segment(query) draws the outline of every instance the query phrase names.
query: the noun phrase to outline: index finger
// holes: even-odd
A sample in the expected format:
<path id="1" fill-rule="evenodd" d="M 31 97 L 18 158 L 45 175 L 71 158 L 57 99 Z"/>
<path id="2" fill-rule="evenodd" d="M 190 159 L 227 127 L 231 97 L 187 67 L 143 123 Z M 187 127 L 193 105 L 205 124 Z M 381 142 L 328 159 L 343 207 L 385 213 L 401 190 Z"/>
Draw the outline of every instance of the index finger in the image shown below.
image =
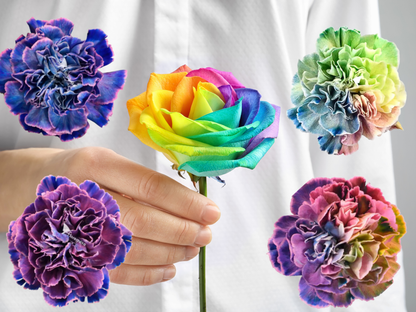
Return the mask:
<path id="1" fill-rule="evenodd" d="M 87 165 L 89 173 L 97 183 L 106 188 L 131 197 L 135 200 L 151 205 L 181 217 L 203 224 L 214 224 L 220 217 L 220 211 L 216 204 L 208 198 L 186 187 L 166 176 L 136 163 L 107 149 L 95 148 L 100 152 L 94 152 L 92 164 Z"/>

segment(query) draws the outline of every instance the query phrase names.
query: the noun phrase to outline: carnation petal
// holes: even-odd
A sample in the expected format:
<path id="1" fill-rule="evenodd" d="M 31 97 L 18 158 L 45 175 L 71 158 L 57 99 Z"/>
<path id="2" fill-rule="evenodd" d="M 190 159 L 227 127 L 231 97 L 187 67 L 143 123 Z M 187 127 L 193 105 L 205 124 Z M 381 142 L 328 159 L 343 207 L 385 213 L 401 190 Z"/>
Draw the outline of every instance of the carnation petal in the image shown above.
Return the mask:
<path id="1" fill-rule="evenodd" d="M 28 258 L 26 257 L 21 257 L 18 263 L 19 265 L 20 271 L 24 280 L 29 284 L 33 285 L 34 284 L 38 282 L 36 276 L 35 277 L 35 272 L 33 267 L 28 260 Z"/>
<path id="2" fill-rule="evenodd" d="M 50 228 L 49 224 L 46 219 L 50 216 L 49 215 L 46 211 L 41 211 L 27 217 L 25 221 L 24 222 L 29 231 L 28 232 L 29 236 L 34 239 L 38 241 L 42 241 L 42 235 L 43 235 L 45 231 L 50 230 Z M 24 241 L 22 240 L 24 239 L 20 240 L 16 237 L 16 242 L 17 242 Z M 17 244 L 16 247 L 20 248 L 20 244 Z M 23 251 L 23 248 L 18 251 Z"/>
<path id="3" fill-rule="evenodd" d="M 368 301 L 370 300 L 374 300 L 375 299 L 373 298 L 378 296 L 386 290 L 393 282 L 394 281 L 388 281 L 390 282 L 375 284 L 377 285 L 367 285 L 363 283 L 358 283 L 357 287 L 351 289 L 351 291 L 352 295 L 360 299 Z"/>
<path id="4" fill-rule="evenodd" d="M 104 66 L 108 65 L 109 64 L 113 61 L 113 52 L 111 47 L 108 43 L 106 39 L 107 36 L 102 30 L 98 29 L 90 29 L 88 32 L 86 42 L 92 42 L 94 45 L 95 51 L 102 57 L 104 62 Z M 124 80 L 123 83 L 124 85 Z"/>
<path id="5" fill-rule="evenodd" d="M 315 289 L 309 285 L 308 284 L 303 277 L 300 280 L 299 285 L 300 295 L 301 299 L 307 303 L 308 304 L 315 307 L 327 307 L 329 304 L 318 297 Z"/>
<path id="6" fill-rule="evenodd" d="M 50 131 L 52 128 L 52 126 L 49 120 L 49 112 L 48 114 L 49 108 L 47 107 L 32 107 L 27 115 L 26 115 L 25 119 L 25 123 L 30 126 L 33 127 L 39 128 L 46 132 Z"/>
<path id="7" fill-rule="evenodd" d="M 89 271 L 86 271 L 78 274 L 78 277 L 83 286 L 83 287 L 76 290 L 75 291 L 77 295 L 81 297 L 90 296 L 97 292 L 103 285 L 105 277 L 104 274 L 105 273 L 101 270 L 94 270 L 90 269 Z"/>
<path id="8" fill-rule="evenodd" d="M 346 116 L 340 113 L 328 113 L 321 116 L 319 122 L 320 125 L 331 134 L 334 136 L 337 136 L 345 134 L 352 134 L 358 131 L 360 127 L 360 123 L 358 118 L 356 115 L 352 120 L 346 119 Z"/>
<path id="9" fill-rule="evenodd" d="M 107 269 L 103 269 L 104 278 L 103 283 L 100 289 L 94 294 L 90 296 L 88 296 L 88 303 L 93 303 L 105 298 L 108 293 L 109 286 L 110 280 L 109 275 Z"/>
<path id="10" fill-rule="evenodd" d="M 270 237 L 268 244 L 269 253 L 269 258 L 272 264 L 272 265 L 275 269 L 277 271 L 281 273 L 282 273 L 281 265 L 278 260 L 278 253 L 277 246 L 274 242 L 273 236 L 271 239 Z"/>
<path id="11" fill-rule="evenodd" d="M 366 35 L 361 38 L 361 42 L 366 43 L 369 48 L 374 50 L 379 49 L 383 52 L 378 54 L 374 60 L 380 62 L 385 62 L 394 66 L 397 67 L 399 66 L 399 52 L 397 46 L 393 43 L 381 38 L 377 34 L 373 35 Z"/>
<path id="12" fill-rule="evenodd" d="M 70 20 L 63 18 L 57 18 L 59 19 L 52 20 L 48 22 L 49 25 L 59 27 L 57 28 L 61 29 L 64 35 L 69 36 L 71 35 L 74 25 Z"/>
<path id="13" fill-rule="evenodd" d="M 48 293 L 44 292 L 43 295 L 46 302 L 50 305 L 56 307 L 63 307 L 69 304 L 70 302 L 75 301 L 78 299 L 74 291 L 70 291 L 72 292 L 67 296 L 64 298 L 59 299 L 55 298 L 52 298 Z"/>
<path id="14" fill-rule="evenodd" d="M 49 287 L 59 285 L 57 284 L 61 282 L 63 275 L 64 277 L 64 269 L 59 267 L 58 268 L 50 270 L 45 269 L 43 272 L 43 274 L 41 276 L 42 282 Z"/>
<path id="15" fill-rule="evenodd" d="M 103 225 L 102 234 L 101 232 L 102 239 L 108 243 L 115 245 L 119 245 L 122 243 L 121 234 L 121 230 L 120 228 L 112 218 L 108 217 L 104 221 Z"/>
<path id="16" fill-rule="evenodd" d="M 300 79 L 298 74 L 296 73 L 293 78 L 292 82 L 291 97 L 291 102 L 297 107 L 301 105 L 305 98 L 305 96 Z"/>
<path id="17" fill-rule="evenodd" d="M 116 215 L 119 211 L 119 207 L 116 202 L 111 195 L 104 191 L 105 190 L 100 189 L 99 185 L 94 182 L 87 180 L 81 184 L 79 185 L 80 189 L 85 190 L 91 198 L 95 199 L 99 201 L 106 207 L 108 216 L 109 215 Z"/>
<path id="18" fill-rule="evenodd" d="M 328 154 L 339 154 L 342 148 L 341 138 L 343 137 L 339 136 L 334 136 L 329 133 L 324 134 L 326 135 L 320 136 L 319 135 L 318 140 L 320 147 L 321 151 L 327 151 Z"/>
<path id="19" fill-rule="evenodd" d="M 354 49 L 360 42 L 361 37 L 359 30 L 352 30 L 345 27 L 341 27 L 340 29 L 336 31 L 331 27 L 321 33 L 317 41 L 317 50 L 325 52 L 330 50 L 334 48 L 345 46 L 349 46 Z"/>
<path id="20" fill-rule="evenodd" d="M 44 178 L 43 178 L 37 188 L 36 195 L 40 195 L 44 193 L 44 192 L 48 192 L 56 190 L 60 185 L 75 185 L 75 183 L 71 182 L 68 178 L 59 176 L 57 177 L 50 175 Z"/>
<path id="21" fill-rule="evenodd" d="M 52 299 L 63 299 L 68 298 L 68 297 L 72 291 L 72 289 L 66 287 L 64 282 L 61 280 L 58 284 L 51 286 L 42 285 L 42 288 L 46 294 L 47 293 Z"/>
<path id="22" fill-rule="evenodd" d="M 113 102 L 117 97 L 119 91 L 123 88 L 127 74 L 126 70 L 113 71 L 115 72 L 104 73 L 102 77 L 99 81 L 97 85 L 99 92 L 99 97 L 93 98 L 91 102 L 94 104 L 107 104 Z"/>
<path id="23" fill-rule="evenodd" d="M 50 39 L 55 42 L 62 38 L 64 35 L 64 34 L 60 28 L 53 26 L 49 25 L 45 25 L 43 26 L 38 28 L 37 31 L 37 32 L 41 32 L 45 35 L 44 36 Z"/>
<path id="24" fill-rule="evenodd" d="M 15 81 L 8 81 L 5 85 L 5 96 L 4 94 L 6 104 L 9 108 L 11 113 L 15 115 L 21 114 L 25 114 L 29 112 L 29 105 L 27 105 L 24 99 L 24 94 L 21 92 L 20 87 L 20 83 Z"/>
<path id="25" fill-rule="evenodd" d="M 358 257 L 354 262 L 350 264 L 351 268 L 355 274 L 360 280 L 364 278 L 370 271 L 372 267 L 373 261 L 374 260 L 368 253 L 364 253 L 363 257 Z"/>
<path id="26" fill-rule="evenodd" d="M 331 179 L 323 178 L 317 178 L 312 180 L 311 180 L 304 184 L 292 197 L 290 205 L 291 212 L 295 215 L 298 215 L 298 211 L 301 205 L 305 202 L 310 203 L 309 200 L 309 194 L 314 190 L 319 187 L 329 184 L 333 184 L 332 183 Z"/>
<path id="27" fill-rule="evenodd" d="M 95 255 L 89 259 L 90 264 L 95 267 L 107 266 L 112 264 L 116 256 L 117 252 L 119 248 L 119 245 L 116 245 L 108 243 L 102 242 L 104 243 L 100 243 L 97 247 L 94 247 L 92 251 L 96 254 Z M 120 238 L 120 244 L 122 244 Z"/>
<path id="28" fill-rule="evenodd" d="M 84 128 L 73 132 L 69 134 L 62 134 L 58 135 L 62 142 L 70 141 L 76 138 L 79 138 L 85 135 L 85 134 L 89 128 L 90 127 L 88 123 L 87 124 Z"/>
<path id="29" fill-rule="evenodd" d="M 302 269 L 302 275 L 305 280 L 309 285 L 314 286 L 329 285 L 331 284 L 331 280 L 327 277 L 323 276 L 321 273 L 321 269 L 320 267 L 321 263 L 318 263 L 318 260 L 315 260 L 315 262 L 306 262 Z"/>
<path id="30" fill-rule="evenodd" d="M 109 264 L 105 267 L 109 270 L 111 270 L 117 267 L 122 263 L 124 262 L 126 254 L 128 253 L 127 248 L 125 243 L 123 243 L 118 246 L 119 247 L 112 263 Z"/>
<path id="31" fill-rule="evenodd" d="M 302 126 L 302 124 L 297 117 L 298 109 L 296 106 L 295 108 L 291 108 L 287 110 L 287 116 L 294 124 L 296 128 L 304 132 L 308 131 Z"/>
<path id="32" fill-rule="evenodd" d="M 28 125 L 25 123 L 25 119 L 27 115 L 28 114 L 23 113 L 19 115 L 19 121 L 23 128 L 27 131 L 33 133 L 40 133 L 44 135 L 47 135 L 47 133 L 40 129 L 36 127 L 32 127 Z"/>
<path id="33" fill-rule="evenodd" d="M 48 38 L 44 38 L 39 40 L 30 48 L 25 48 L 22 55 L 22 59 L 25 64 L 29 67 L 27 68 L 35 69 L 40 68 L 44 65 L 40 62 L 39 56 L 40 57 L 38 53 L 46 48 L 50 48 L 53 42 Z"/>
<path id="34" fill-rule="evenodd" d="M 108 119 L 112 114 L 113 107 L 113 103 L 105 104 L 96 104 L 88 103 L 88 114 L 87 118 L 95 123 L 99 126 L 102 127 L 108 124 L 109 120 Z"/>
<path id="35" fill-rule="evenodd" d="M 304 106 L 300 106 L 297 110 L 297 118 L 301 124 L 302 128 L 309 132 L 320 135 L 325 135 L 330 134 L 321 126 L 320 121 L 320 115 L 316 114 L 310 109 L 308 105 L 302 105 Z"/>
<path id="36" fill-rule="evenodd" d="M 66 184 L 61 184 L 57 186 L 56 190 L 60 192 L 61 194 L 61 200 L 69 199 L 77 195 L 83 194 L 83 193 L 78 187 L 75 183 L 74 183 L 70 185 Z"/>
<path id="37" fill-rule="evenodd" d="M 32 17 L 27 22 L 28 25 L 31 33 L 35 33 L 37 28 L 44 26 L 46 23 L 47 25 L 47 21 L 39 20 L 37 20 Z"/>
<path id="38" fill-rule="evenodd" d="M 315 53 L 311 53 L 313 54 L 306 55 L 303 59 L 298 61 L 298 70 L 297 74 L 301 82 L 301 83 L 303 87 L 304 85 L 307 90 L 312 90 L 314 86 L 317 82 L 318 71 L 318 67 L 319 55 Z"/>
<path id="39" fill-rule="evenodd" d="M 330 302 L 332 306 L 339 307 L 347 307 L 351 305 L 355 299 L 353 295 L 348 291 L 342 294 L 337 294 L 330 292 L 322 291 L 317 289 L 316 292 L 317 296 L 321 299 L 326 302 Z"/>
<path id="40" fill-rule="evenodd" d="M 297 216 L 290 215 L 287 215 L 280 217 L 278 221 L 275 224 L 275 228 L 277 228 L 287 231 L 291 228 L 295 226 L 295 222 L 299 219 L 298 218 Z"/>
<path id="41" fill-rule="evenodd" d="M 291 237 L 290 242 L 291 247 L 292 245 L 291 253 L 293 257 L 292 261 L 300 268 L 304 266 L 305 265 L 307 260 L 305 256 L 305 251 L 310 247 L 309 244 L 305 244 L 305 239 L 300 234 L 296 234 Z"/>
<path id="42" fill-rule="evenodd" d="M 25 62 L 22 61 L 23 52 L 24 52 L 26 48 L 29 48 L 33 45 L 25 40 L 23 40 L 18 42 L 17 41 L 16 45 L 11 54 L 11 58 L 12 68 L 14 73 L 20 73 L 24 71 L 28 68 Z"/>
<path id="43" fill-rule="evenodd" d="M 11 80 L 12 79 L 11 72 L 12 74 L 11 61 L 11 54 L 12 50 L 11 49 L 7 49 L 0 53 L 0 93 L 5 93 L 5 86 L 6 82 Z"/>
<path id="44" fill-rule="evenodd" d="M 49 119 L 54 128 L 56 134 L 70 134 L 74 131 L 79 130 L 87 126 L 87 110 L 83 108 L 77 108 L 79 109 L 68 110 L 61 112 L 57 112 L 53 109 L 49 109 Z"/>

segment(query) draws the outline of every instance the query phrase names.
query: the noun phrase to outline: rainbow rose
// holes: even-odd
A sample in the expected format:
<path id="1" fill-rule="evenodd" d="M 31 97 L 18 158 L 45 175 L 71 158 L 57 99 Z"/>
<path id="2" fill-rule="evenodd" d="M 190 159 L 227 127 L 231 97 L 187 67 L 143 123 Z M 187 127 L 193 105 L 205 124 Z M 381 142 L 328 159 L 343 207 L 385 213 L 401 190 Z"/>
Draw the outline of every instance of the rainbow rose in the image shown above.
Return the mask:
<path id="1" fill-rule="evenodd" d="M 253 169 L 273 144 L 278 134 L 278 124 L 280 108 L 260 100 L 261 96 L 256 90 L 245 88 L 231 73 L 219 71 L 212 68 L 202 68 L 194 71 L 185 65 L 174 72 L 169 74 L 152 74 L 145 92 L 127 102 L 130 119 L 129 130 L 135 134 L 143 143 L 163 153 L 172 162 L 175 169 L 186 171 L 197 177 L 208 176 L 215 177 L 226 173 L 237 167 L 245 167 Z"/>
<path id="2" fill-rule="evenodd" d="M 321 150 L 326 151 L 330 154 L 349 154 L 355 152 L 358 148 L 358 142 L 363 134 L 370 140 L 392 129 L 402 129 L 398 119 L 400 112 L 406 101 L 406 94 L 404 84 L 400 81 L 397 70 L 399 63 L 399 52 L 395 44 L 375 35 L 361 36 L 359 31 L 341 28 L 337 31 L 330 27 L 322 33 L 317 41 L 317 53 L 307 55 L 298 64 L 298 71 L 294 77 L 291 99 L 295 107 L 288 110 L 287 115 L 293 121 L 297 128 L 303 131 L 317 134 Z"/>
<path id="3" fill-rule="evenodd" d="M 338 178 L 318 178 L 310 180 L 293 195 L 290 208 L 293 215 L 282 216 L 275 224 L 275 230 L 268 243 L 270 261 L 277 272 L 290 276 L 301 275 L 299 286 L 301 298 L 308 304 L 318 307 L 334 306 L 343 307 L 351 305 L 355 299 L 370 300 L 384 292 L 393 282 L 393 278 L 400 267 L 397 261 L 397 255 L 401 248 L 400 240 L 406 231 L 405 222 L 398 209 L 384 198 L 380 190 L 371 186 L 361 177 L 356 177 L 349 180 Z"/>

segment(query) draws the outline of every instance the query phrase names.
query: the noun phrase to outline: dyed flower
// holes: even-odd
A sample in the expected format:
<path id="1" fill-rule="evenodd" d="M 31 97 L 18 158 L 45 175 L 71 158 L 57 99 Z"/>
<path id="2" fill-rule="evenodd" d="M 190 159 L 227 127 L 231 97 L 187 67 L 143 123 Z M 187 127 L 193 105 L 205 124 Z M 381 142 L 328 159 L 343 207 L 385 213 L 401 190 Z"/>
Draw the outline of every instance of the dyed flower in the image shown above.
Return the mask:
<path id="1" fill-rule="evenodd" d="M 406 94 L 403 83 L 399 79 L 397 68 L 399 64 L 397 47 L 392 43 L 375 35 L 361 36 L 359 31 L 341 28 L 337 31 L 330 27 L 322 33 L 317 42 L 317 52 L 306 56 L 298 64 L 298 71 L 294 78 L 291 99 L 295 107 L 287 111 L 288 116 L 300 130 L 317 134 L 321 149 L 331 154 L 349 154 L 355 152 L 358 148 L 358 142 L 362 135 L 371 139 L 391 129 L 402 129 L 398 119 L 400 112 L 406 101 Z"/>
<path id="2" fill-rule="evenodd" d="M 397 208 L 385 200 L 380 190 L 367 184 L 364 178 L 356 177 L 349 180 L 338 178 L 329 179 L 323 178 L 312 179 L 294 194 L 291 201 L 291 215 L 281 217 L 276 223 L 274 232 L 268 243 L 270 260 L 276 271 L 289 276 L 302 275 L 299 284 L 301 298 L 308 304 L 318 307 L 334 306 L 343 307 L 350 306 L 355 299 L 370 300 L 384 292 L 393 282 L 393 278 L 400 266 L 397 262 L 397 255 L 401 248 L 400 239 L 405 233 L 406 229 L 403 218 Z"/>
<path id="3" fill-rule="evenodd" d="M 253 169 L 272 145 L 278 133 L 278 123 L 280 108 L 260 100 L 261 96 L 256 90 L 245 88 L 231 73 L 219 71 L 212 68 L 204 68 L 192 71 L 188 66 L 183 66 L 172 74 L 152 74 L 147 87 L 147 91 L 128 101 L 127 106 L 130 116 L 129 130 L 133 132 L 143 143 L 163 153 L 174 165 L 175 169 L 184 170 L 196 176 L 208 176 L 215 177 L 226 173 L 237 167 L 245 167 Z"/>
<path id="4" fill-rule="evenodd" d="M 84 301 L 86 297 L 89 302 L 96 302 L 108 295 L 109 279 L 108 271 L 116 267 L 122 263 L 131 245 L 131 232 L 120 223 L 119 219 L 120 215 L 119 208 L 115 200 L 95 183 L 90 181 L 83 182 L 79 187 L 64 177 L 49 176 L 44 178 L 38 186 L 36 200 L 26 208 L 21 216 L 15 221 L 11 222 L 7 236 L 9 244 L 9 251 L 14 267 L 13 274 L 18 283 L 29 289 L 43 288 L 45 301 L 54 306 L 64 306 L 73 301 Z"/>
<path id="5" fill-rule="evenodd" d="M 7 49 L 0 54 L 0 92 L 4 93 L 5 101 L 13 114 L 19 116 L 20 123 L 27 131 L 46 135 L 57 136 L 63 141 L 68 141 L 83 136 L 89 127 L 88 119 L 94 122 L 101 127 L 108 123 L 108 119 L 112 114 L 113 102 L 117 96 L 118 91 L 123 87 L 126 75 L 124 70 L 107 73 L 102 73 L 99 69 L 113 61 L 113 53 L 111 47 L 107 42 L 105 33 L 98 29 L 89 30 L 86 41 L 71 36 L 73 23 L 63 18 L 49 21 L 36 20 L 32 18 L 27 22 L 31 31 L 25 36 L 20 36 L 16 41 L 15 49 Z"/>

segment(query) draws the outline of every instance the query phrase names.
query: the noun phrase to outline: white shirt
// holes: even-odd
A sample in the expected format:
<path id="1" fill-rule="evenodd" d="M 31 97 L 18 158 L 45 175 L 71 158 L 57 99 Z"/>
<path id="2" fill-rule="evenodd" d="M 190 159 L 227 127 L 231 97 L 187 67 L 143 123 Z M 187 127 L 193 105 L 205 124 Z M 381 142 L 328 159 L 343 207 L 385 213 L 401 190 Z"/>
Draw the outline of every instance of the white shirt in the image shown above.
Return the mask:
<path id="1" fill-rule="evenodd" d="M 75 25 L 72 35 L 85 40 L 88 29 L 101 28 L 107 35 L 115 55 L 115 62 L 103 69 L 104 72 L 120 69 L 128 69 L 127 82 L 115 102 L 113 115 L 108 125 L 102 129 L 94 124 L 83 138 L 64 143 L 55 138 L 25 132 L 21 127 L 16 116 L 10 114 L 4 100 L 0 98 L 0 149 L 11 149 L 38 146 L 47 147 L 74 148 L 94 145 L 107 147 L 126 157 L 165 174 L 191 187 L 191 182 L 179 179 L 163 155 L 142 144 L 133 134 L 127 131 L 129 117 L 124 102 L 144 91 L 151 72 L 168 73 L 185 63 L 194 69 L 208 66 L 233 73 L 245 86 L 259 90 L 263 99 L 282 108 L 279 138 L 254 171 L 239 168 L 222 177 L 228 183 L 225 187 L 210 178 L 208 185 L 208 196 L 218 204 L 222 212 L 222 218 L 212 227 L 213 241 L 207 248 L 207 311 L 263 311 L 316 311 L 300 300 L 298 288 L 299 277 L 286 277 L 276 272 L 271 266 L 267 252 L 267 240 L 272 235 L 274 222 L 283 215 L 288 214 L 291 195 L 313 177 L 343 177 L 364 176 L 368 182 L 381 189 L 388 200 L 394 203 L 395 198 L 390 136 L 386 134 L 373 141 L 361 140 L 359 151 L 349 156 L 329 156 L 319 150 L 316 136 L 300 132 L 286 116 L 286 110 L 292 106 L 290 99 L 291 81 L 296 69 L 298 59 L 315 50 L 315 43 L 319 33 L 331 26 L 336 29 L 342 26 L 359 29 L 364 34 L 379 33 L 379 23 L 377 1 L 369 0 L 336 1 L 332 0 L 228 0 L 194 1 L 190 0 L 116 1 L 16 1 L 2 0 L 0 16 L 0 50 L 13 47 L 16 37 L 29 31 L 25 21 L 32 17 L 48 20 L 63 17 L 70 19 Z M 199 311 L 197 258 L 189 262 L 178 263 L 176 277 L 171 281 L 147 287 L 135 287 L 111 284 L 109 294 L 102 302 L 93 304 L 72 303 L 62 311 L 113 311 L 176 312 Z M 0 311 L 57 311 L 43 301 L 42 291 L 29 291 L 16 284 L 12 276 L 12 265 L 9 259 L 7 241 L 4 234 L 0 240 Z M 405 311 L 403 268 L 394 278 L 394 284 L 373 302 L 356 301 L 345 311 Z M 339 309 L 327 308 L 319 311 L 335 311 Z"/>

